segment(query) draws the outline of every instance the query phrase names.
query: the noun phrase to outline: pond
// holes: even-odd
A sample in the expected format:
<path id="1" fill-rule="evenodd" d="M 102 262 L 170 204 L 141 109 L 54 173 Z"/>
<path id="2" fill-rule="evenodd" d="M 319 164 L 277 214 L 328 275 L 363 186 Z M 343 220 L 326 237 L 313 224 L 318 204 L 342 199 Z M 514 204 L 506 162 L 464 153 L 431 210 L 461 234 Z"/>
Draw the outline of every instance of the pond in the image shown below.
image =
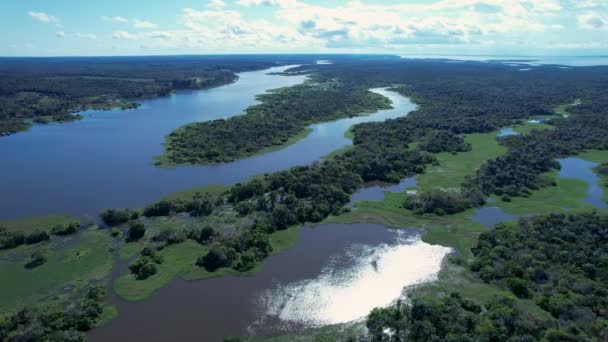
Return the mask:
<path id="1" fill-rule="evenodd" d="M 263 336 L 294 331 L 304 328 L 347 322 L 363 318 L 375 307 L 388 305 L 401 296 L 404 287 L 435 280 L 443 259 L 452 249 L 420 241 L 420 229 L 390 229 L 374 224 L 356 224 L 352 225 L 328 224 L 315 227 L 302 227 L 299 242 L 293 247 L 264 261 L 262 271 L 252 276 L 227 276 L 199 281 L 184 281 L 176 278 L 145 301 L 130 303 L 114 298 L 120 316 L 107 325 L 93 330 L 89 334 L 90 341 L 132 340 L 161 341 L 218 341 L 229 335 L 248 335 Z"/>
<path id="2" fill-rule="evenodd" d="M 294 144 L 278 151 L 219 165 L 160 168 L 152 164 L 153 158 L 161 154 L 165 135 L 186 123 L 224 118 L 242 113 L 245 108 L 256 103 L 255 96 L 268 90 L 297 84 L 304 81 L 305 76 L 286 76 L 270 74 L 287 70 L 289 65 L 262 71 L 241 73 L 238 82 L 226 86 L 202 91 L 181 92 L 168 97 L 142 101 L 142 106 L 136 110 L 87 111 L 83 120 L 61 124 L 36 125 L 29 131 L 0 139 L 0 154 L 3 158 L 0 174 L 0 218 L 4 219 L 55 213 L 96 216 L 104 208 L 139 208 L 175 191 L 212 184 L 232 184 L 262 173 L 286 169 L 299 165 L 307 165 L 336 150 L 353 143 L 343 135 L 354 123 L 385 120 L 402 116 L 415 109 L 415 105 L 402 95 L 382 89 L 373 90 L 392 99 L 394 108 L 369 115 L 313 125 L 311 134 Z"/>
<path id="3" fill-rule="evenodd" d="M 399 184 L 394 184 L 378 182 L 372 182 L 367 184 L 352 195 L 349 203 L 349 207 L 351 207 L 358 202 L 365 201 L 379 201 L 383 200 L 386 192 L 402 192 L 409 188 L 413 188 L 417 186 L 416 178 L 415 176 L 409 177 L 403 180 Z"/>
<path id="4" fill-rule="evenodd" d="M 598 208 L 607 209 L 608 205 L 603 201 L 603 195 L 604 191 L 600 184 L 600 177 L 592 170 L 599 164 L 575 157 L 557 159 L 561 167 L 557 176 L 561 178 L 571 178 L 585 181 L 588 185 L 588 189 L 587 196 L 582 201 Z M 494 206 L 486 206 L 476 210 L 471 218 L 489 228 L 493 227 L 500 222 L 517 220 L 520 216 L 504 212 L 501 208 Z M 563 209 L 568 208 L 556 208 L 556 210 Z"/>
<path id="5" fill-rule="evenodd" d="M 573 157 L 560 159 L 559 160 L 561 167 L 557 177 L 579 179 L 587 182 L 588 186 L 587 196 L 583 200 L 584 202 L 592 205 L 598 208 L 607 209 L 608 205 L 604 202 L 602 198 L 604 191 L 600 184 L 600 177 L 592 170 L 599 164 L 588 161 L 581 158 Z"/>

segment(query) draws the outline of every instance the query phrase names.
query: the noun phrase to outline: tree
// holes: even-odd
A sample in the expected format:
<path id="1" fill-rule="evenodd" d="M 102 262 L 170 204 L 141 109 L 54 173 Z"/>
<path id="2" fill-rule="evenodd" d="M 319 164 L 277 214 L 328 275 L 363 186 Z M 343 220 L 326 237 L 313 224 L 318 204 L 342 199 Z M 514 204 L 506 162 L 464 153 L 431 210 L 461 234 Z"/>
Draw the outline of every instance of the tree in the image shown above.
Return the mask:
<path id="1" fill-rule="evenodd" d="M 35 268 L 45 263 L 47 260 L 46 256 L 39 250 L 38 250 L 33 253 L 32 253 L 30 261 L 25 265 L 26 268 L 31 269 Z"/>
<path id="2" fill-rule="evenodd" d="M 145 230 L 145 225 L 139 221 L 131 221 L 128 232 L 128 241 L 136 241 L 140 239 L 144 236 L 146 229 Z"/>

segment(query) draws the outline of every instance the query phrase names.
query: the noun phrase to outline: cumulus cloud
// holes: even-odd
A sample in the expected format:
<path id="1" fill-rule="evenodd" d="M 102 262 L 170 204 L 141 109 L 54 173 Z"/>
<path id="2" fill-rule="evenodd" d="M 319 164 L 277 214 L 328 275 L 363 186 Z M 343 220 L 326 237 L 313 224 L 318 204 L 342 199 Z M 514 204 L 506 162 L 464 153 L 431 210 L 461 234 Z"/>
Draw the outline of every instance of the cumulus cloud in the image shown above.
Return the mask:
<path id="1" fill-rule="evenodd" d="M 579 26 L 596 29 L 608 27 L 606 21 L 593 6 L 604 6 L 600 0 L 450 0 L 395 2 L 391 4 L 380 4 L 371 0 L 352 0 L 339 6 L 314 3 L 304 0 L 209 0 L 199 8 L 184 8 L 181 13 L 181 27 L 157 32 L 158 25 L 148 21 L 137 19 L 116 20 L 112 17 L 105 20 L 131 23 L 135 29 L 150 29 L 138 32 L 137 36 L 125 31 L 113 32 L 114 39 L 137 39 L 137 45 L 151 49 L 199 49 L 209 51 L 281 51 L 326 51 L 332 49 L 357 50 L 399 50 L 441 46 L 458 48 L 530 45 L 529 39 L 536 39 L 550 31 L 571 28 L 566 18 L 578 18 Z M 251 12 L 254 6 L 268 7 L 264 10 L 265 19 Z"/>
<path id="2" fill-rule="evenodd" d="M 579 27 L 586 29 L 596 30 L 600 29 L 604 29 L 604 30 L 608 29 L 608 21 L 602 16 L 597 13 L 587 12 L 578 16 L 577 19 Z"/>
<path id="3" fill-rule="evenodd" d="M 110 17 L 106 16 L 102 16 L 101 19 L 105 21 L 108 21 L 120 23 L 128 23 L 129 21 L 129 20 L 123 17 L 119 16 Z"/>
<path id="4" fill-rule="evenodd" d="M 87 39 L 92 40 L 97 38 L 98 37 L 94 34 L 86 33 L 75 33 L 74 36 L 76 38 L 83 39 Z"/>
<path id="5" fill-rule="evenodd" d="M 226 6 L 226 4 L 224 1 L 220 0 L 211 0 L 207 6 L 208 7 L 216 9 L 218 9 Z"/>
<path id="6" fill-rule="evenodd" d="M 116 31 L 112 34 L 112 38 L 115 39 L 122 40 L 135 39 L 136 37 L 136 36 L 126 31 Z"/>
<path id="7" fill-rule="evenodd" d="M 52 15 L 43 12 L 39 12 L 31 11 L 27 13 L 30 17 L 37 21 L 45 23 L 53 23 L 60 22 L 58 18 Z"/>
<path id="8" fill-rule="evenodd" d="M 65 37 L 65 32 L 61 31 L 57 31 L 56 34 L 56 35 L 58 38 L 62 38 Z"/>
<path id="9" fill-rule="evenodd" d="M 135 28 L 142 29 L 153 29 L 158 28 L 158 25 L 149 21 L 141 20 L 137 19 L 133 19 L 133 25 Z"/>
<path id="10" fill-rule="evenodd" d="M 241 6 L 249 7 L 252 6 L 280 6 L 284 7 L 296 5 L 298 1 L 294 0 L 238 0 L 237 4 Z"/>

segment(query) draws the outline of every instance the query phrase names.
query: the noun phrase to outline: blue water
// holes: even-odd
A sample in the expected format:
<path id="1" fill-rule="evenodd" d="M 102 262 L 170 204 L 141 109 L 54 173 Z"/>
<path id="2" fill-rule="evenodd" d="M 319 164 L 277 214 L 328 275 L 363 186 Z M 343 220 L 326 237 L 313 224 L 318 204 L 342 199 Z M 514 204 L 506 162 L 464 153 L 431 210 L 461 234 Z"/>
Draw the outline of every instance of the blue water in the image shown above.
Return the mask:
<path id="1" fill-rule="evenodd" d="M 505 128 L 502 128 L 499 133 L 498 136 L 498 137 L 502 137 L 514 135 L 518 135 L 519 133 L 513 130 L 513 128 L 509 127 Z"/>
<path id="2" fill-rule="evenodd" d="M 608 56 L 490 56 L 476 55 L 472 56 L 462 55 L 406 55 L 401 58 L 424 59 L 444 59 L 450 62 L 467 61 L 492 62 L 498 62 L 516 67 L 529 66 L 534 66 L 553 65 L 565 67 L 597 66 L 608 65 Z"/>
<path id="3" fill-rule="evenodd" d="M 483 207 L 478 209 L 477 209 L 473 215 L 471 215 L 471 218 L 476 221 L 488 228 L 492 228 L 497 224 L 506 221 L 513 221 L 518 219 L 518 215 L 511 214 L 504 212 L 501 208 L 497 207 Z"/>
<path id="4" fill-rule="evenodd" d="M 363 201 L 379 201 L 383 200 L 386 192 L 403 192 L 408 188 L 417 187 L 416 177 L 414 176 L 402 180 L 399 184 L 377 183 L 371 183 L 359 190 L 351 196 L 349 206 L 352 207 L 355 203 Z"/>
<path id="5" fill-rule="evenodd" d="M 211 184 L 229 184 L 246 180 L 254 175 L 312 163 L 332 151 L 353 143 L 343 135 L 351 125 L 362 122 L 392 118 L 404 115 L 416 107 L 407 98 L 382 89 L 374 90 L 393 100 L 394 109 L 380 111 L 372 115 L 336 121 L 312 126 L 312 133 L 306 138 L 282 150 L 225 164 L 206 166 L 190 166 L 167 169 L 152 165 L 154 157 L 161 154 L 165 135 L 186 123 L 224 118 L 241 113 L 247 107 L 256 103 L 255 96 L 268 90 L 304 82 L 305 76 L 268 75 L 289 68 L 279 67 L 270 70 L 242 73 L 236 83 L 208 90 L 181 93 L 168 97 L 142 101 L 142 106 L 136 110 L 89 111 L 84 114 L 85 118 L 77 122 L 34 126 L 29 132 L 21 133 L 0 139 L 0 154 L 2 161 L 0 172 L 0 218 L 10 218 L 58 213 L 95 216 L 104 208 L 139 208 L 175 191 Z"/>
<path id="6" fill-rule="evenodd" d="M 593 170 L 598 164 L 579 158 L 573 157 L 569 158 L 559 159 L 561 167 L 557 177 L 566 178 L 572 178 L 586 181 L 589 186 L 588 189 L 587 197 L 583 199 L 584 202 L 592 205 L 598 208 L 608 209 L 608 205 L 602 200 L 603 192 L 604 191 L 600 184 L 600 178 Z"/>

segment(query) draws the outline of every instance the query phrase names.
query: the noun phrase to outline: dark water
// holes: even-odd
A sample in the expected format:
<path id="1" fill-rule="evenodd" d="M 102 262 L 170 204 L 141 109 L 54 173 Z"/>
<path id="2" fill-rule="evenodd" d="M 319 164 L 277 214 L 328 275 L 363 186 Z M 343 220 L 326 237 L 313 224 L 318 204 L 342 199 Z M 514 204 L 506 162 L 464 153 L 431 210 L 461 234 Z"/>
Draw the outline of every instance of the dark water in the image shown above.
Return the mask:
<path id="1" fill-rule="evenodd" d="M 587 196 L 582 201 L 590 204 L 598 208 L 607 209 L 608 205 L 602 199 L 603 193 L 603 189 L 600 184 L 600 178 L 593 170 L 598 164 L 580 158 L 572 157 L 558 160 L 561 166 L 558 177 L 563 178 L 570 178 L 584 180 L 589 185 Z M 512 220 L 517 220 L 518 215 L 510 214 L 497 207 L 485 207 L 477 209 L 471 218 L 489 228 L 493 227 L 500 222 Z"/>
<path id="2" fill-rule="evenodd" d="M 493 228 L 495 225 L 504 221 L 510 221 L 517 220 L 518 216 L 513 214 L 505 213 L 501 208 L 495 207 L 483 207 L 476 210 L 474 214 L 470 217 L 474 220 L 482 224 L 488 228 Z"/>
<path id="3" fill-rule="evenodd" d="M 416 107 L 406 98 L 382 89 L 375 90 L 393 100 L 395 109 L 380 111 L 370 116 L 347 119 L 312 126 L 313 132 L 306 138 L 282 150 L 230 163 L 208 166 L 190 166 L 165 169 L 152 166 L 153 157 L 161 154 L 164 136 L 176 128 L 190 122 L 211 120 L 241 113 L 247 107 L 255 103 L 255 96 L 271 89 L 293 85 L 303 81 L 305 76 L 284 76 L 267 74 L 288 68 L 280 67 L 264 71 L 242 73 L 237 83 L 209 90 L 181 93 L 165 98 L 143 101 L 140 108 L 128 111 L 90 111 L 85 113 L 86 119 L 77 122 L 34 126 L 31 131 L 0 139 L 0 154 L 2 158 L 0 173 L 0 218 L 11 218 L 59 213 L 96 216 L 103 208 L 136 208 L 150 203 L 165 195 L 181 190 L 209 184 L 230 184 L 245 180 L 254 175 L 312 163 L 328 153 L 352 143 L 343 136 L 347 129 L 355 123 L 393 118 L 404 115 Z"/>
<path id="4" fill-rule="evenodd" d="M 592 205 L 598 208 L 607 209 L 608 205 L 602 199 L 604 189 L 600 186 L 600 178 L 593 170 L 598 164 L 579 158 L 571 157 L 573 158 L 565 158 L 559 160 L 561 167 L 558 176 L 562 178 L 573 178 L 586 181 L 589 187 L 588 190 L 587 197 L 583 199 L 584 202 Z"/>
<path id="5" fill-rule="evenodd" d="M 367 184 L 365 187 L 359 190 L 351 196 L 350 204 L 348 205 L 352 207 L 355 203 L 363 201 L 379 201 L 383 200 L 386 191 L 391 192 L 403 192 L 408 188 L 417 186 L 416 177 L 414 176 L 405 179 L 398 184 L 392 184 L 375 182 Z"/>
<path id="6" fill-rule="evenodd" d="M 285 331 L 286 327 L 267 317 L 266 306 L 260 305 L 260 296 L 270 289 L 287 284 L 315 278 L 329 265 L 335 268 L 346 269 L 363 254 L 373 253 L 376 247 L 403 244 L 405 249 L 412 247 L 410 252 L 421 256 L 418 261 L 410 257 L 399 265 L 397 273 L 402 274 L 412 268 L 411 272 L 419 272 L 412 265 L 428 268 L 429 274 L 439 269 L 441 261 L 448 251 L 445 247 L 427 245 L 418 240 L 418 230 L 390 230 L 380 225 L 368 224 L 340 225 L 332 224 L 314 228 L 304 227 L 297 245 L 278 255 L 265 259 L 262 271 L 252 276 L 228 276 L 198 281 L 184 281 L 176 278 L 148 299 L 140 302 L 128 303 L 114 297 L 119 313 L 119 317 L 107 325 L 93 330 L 89 334 L 90 341 L 218 341 L 229 335 L 264 335 Z M 380 275 L 384 264 L 378 261 Z M 353 248 L 364 253 L 352 253 Z M 431 262 L 434 267 L 425 267 Z M 382 252 L 378 258 L 382 261 Z M 397 284 L 402 287 L 409 284 Z"/>

